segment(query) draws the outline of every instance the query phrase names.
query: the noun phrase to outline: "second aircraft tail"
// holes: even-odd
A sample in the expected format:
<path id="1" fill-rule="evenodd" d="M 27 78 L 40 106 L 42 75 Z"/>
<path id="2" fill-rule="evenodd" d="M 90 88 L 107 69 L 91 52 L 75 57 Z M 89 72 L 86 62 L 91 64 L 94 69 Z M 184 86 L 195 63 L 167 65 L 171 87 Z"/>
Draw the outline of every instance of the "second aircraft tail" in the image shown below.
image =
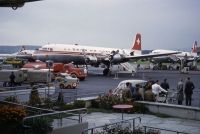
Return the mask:
<path id="1" fill-rule="evenodd" d="M 139 33 L 137 33 L 134 41 L 132 47 L 132 49 L 131 49 L 135 56 L 136 55 L 141 55 L 141 34 Z"/>

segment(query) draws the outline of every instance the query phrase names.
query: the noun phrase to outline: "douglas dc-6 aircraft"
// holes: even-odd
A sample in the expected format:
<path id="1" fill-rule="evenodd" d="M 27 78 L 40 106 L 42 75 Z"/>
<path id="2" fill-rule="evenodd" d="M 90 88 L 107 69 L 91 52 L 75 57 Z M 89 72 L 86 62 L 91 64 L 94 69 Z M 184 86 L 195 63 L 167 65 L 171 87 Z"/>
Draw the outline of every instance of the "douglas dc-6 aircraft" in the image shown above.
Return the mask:
<path id="1" fill-rule="evenodd" d="M 102 63 L 107 66 L 106 67 L 103 72 L 104 76 L 108 74 L 112 65 L 127 62 L 132 60 L 147 59 L 154 57 L 162 56 L 167 55 L 173 54 L 177 54 L 179 52 L 172 52 L 156 54 L 148 54 L 142 55 L 141 52 L 141 34 L 137 33 L 136 36 L 132 49 L 128 50 L 126 49 L 112 48 L 100 47 L 84 46 L 76 44 L 75 45 L 65 44 L 48 44 L 43 46 L 34 52 L 32 56 L 33 59 L 36 60 L 44 61 L 51 60 L 55 62 L 69 63 L 72 62 L 75 64 L 84 65 L 91 65 L 97 67 Z"/>
<path id="2" fill-rule="evenodd" d="M 186 63 L 191 62 L 197 60 L 198 60 L 199 56 L 197 54 L 197 41 L 195 41 L 193 45 L 192 50 L 191 52 L 187 52 L 181 51 L 180 53 L 176 54 L 174 54 L 166 56 L 156 57 L 152 58 L 152 61 L 157 63 L 161 62 L 159 63 L 165 62 L 163 63 L 169 62 L 173 63 L 176 62 L 180 62 L 182 60 Z M 157 50 L 153 50 L 152 53 L 153 54 L 168 53 L 173 52 L 177 52 L 173 50 L 155 49 Z"/>
<path id="3" fill-rule="evenodd" d="M 0 0 L 0 7 L 12 7 L 13 10 L 15 10 L 19 7 L 21 7 L 27 2 L 31 2 L 40 1 L 42 0 Z"/>

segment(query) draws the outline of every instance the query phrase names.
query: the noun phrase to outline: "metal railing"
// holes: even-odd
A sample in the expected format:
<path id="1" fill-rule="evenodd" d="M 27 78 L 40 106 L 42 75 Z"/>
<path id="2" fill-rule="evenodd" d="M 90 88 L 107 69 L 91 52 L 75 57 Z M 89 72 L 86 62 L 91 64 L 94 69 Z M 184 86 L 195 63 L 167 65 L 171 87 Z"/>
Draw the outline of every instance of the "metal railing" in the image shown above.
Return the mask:
<path id="1" fill-rule="evenodd" d="M 1 89 L 5 89 L 7 91 L 22 90 L 25 89 L 30 89 L 33 87 L 29 84 L 24 84 L 26 85 L 16 86 L 18 85 L 14 86 L 0 86 Z M 43 88 L 48 86 L 48 84 L 41 84 L 43 83 L 32 85 L 38 87 L 39 88 Z"/>
<path id="2" fill-rule="evenodd" d="M 64 125 L 63 121 L 64 119 L 73 120 L 77 121 L 78 123 L 82 123 L 82 119 L 84 115 L 85 116 L 86 113 L 87 115 L 87 109 L 85 108 L 79 108 L 81 109 L 77 109 L 62 111 L 55 111 L 51 113 L 48 113 L 37 115 L 25 117 L 23 120 L 23 126 L 27 127 L 25 128 L 31 127 L 27 125 L 26 122 L 31 120 L 33 122 L 36 120 L 34 119 L 42 118 L 46 118 L 57 119 L 58 123 L 57 122 L 57 127 L 62 127 Z M 79 118 L 74 118 L 77 117 Z M 84 110 L 84 114 L 83 112 Z"/>
<path id="3" fill-rule="evenodd" d="M 26 105 L 12 102 L 4 101 L 0 101 L 1 104 L 12 105 L 19 106 L 26 110 L 26 111 L 34 113 L 32 116 L 25 117 L 23 120 L 23 124 L 24 128 L 28 128 L 26 129 L 32 128 L 28 125 L 26 125 L 26 122 L 34 122 L 36 118 L 45 118 L 56 119 L 58 123 L 57 124 L 56 126 L 58 127 L 62 127 L 65 123 L 63 123 L 64 119 L 76 121 L 75 123 L 80 123 L 82 122 L 82 118 L 86 115 L 87 115 L 87 110 L 88 109 L 84 108 L 69 110 L 61 111 L 57 111 L 49 109 L 40 108 Z M 69 124 L 74 124 L 71 122 L 67 123 Z M 55 127 L 55 124 L 54 125 Z"/>
<path id="4" fill-rule="evenodd" d="M 108 126 L 119 125 L 125 123 L 131 123 L 132 121 L 132 127 L 131 125 L 132 130 L 135 130 L 136 126 L 136 119 L 139 119 L 139 123 L 141 123 L 141 117 L 137 117 L 135 118 L 124 120 L 123 120 L 113 123 L 108 124 L 95 127 L 87 129 L 82 132 L 82 134 L 89 134 L 87 133 L 91 134 L 95 134 L 95 130 L 103 129 L 104 128 Z"/>
<path id="5" fill-rule="evenodd" d="M 32 89 L 31 88 L 21 89 L 19 90 L 13 87 L 13 90 L 8 91 L 4 91 L 0 92 L 0 99 L 3 100 L 7 98 L 8 97 L 15 97 L 19 100 L 17 101 L 21 101 L 21 99 L 23 103 L 23 99 L 25 101 L 27 101 L 27 98 L 31 92 Z M 38 88 L 38 91 L 40 98 L 45 98 L 50 97 L 51 99 L 53 93 L 54 94 L 55 94 L 55 90 L 50 88 L 49 90 L 47 87 L 42 87 L 44 88 L 40 87 L 42 88 Z M 24 88 L 27 86 L 23 86 Z"/>
<path id="6" fill-rule="evenodd" d="M 131 127 L 127 127 L 131 130 L 132 127 L 132 129 L 133 133 L 135 129 L 136 130 L 140 132 L 141 133 L 147 134 L 151 132 L 154 133 L 161 133 L 161 131 L 163 132 L 181 134 L 190 134 L 190 133 L 179 131 L 173 130 L 162 128 L 147 126 L 139 126 L 142 124 L 139 124 L 136 128 L 135 121 L 137 119 L 139 119 L 139 123 L 141 123 L 141 117 L 137 117 L 135 118 L 134 118 L 126 120 L 122 120 L 118 122 L 108 124 L 95 127 L 87 129 L 82 132 L 82 134 L 93 134 L 97 133 L 99 134 L 104 132 L 100 131 L 104 129 L 102 128 L 105 128 L 109 126 L 112 126 L 117 127 L 117 125 L 121 125 L 122 127 L 123 123 L 128 123 L 132 122 L 132 126 Z M 112 131 L 113 134 L 114 134 L 117 133 Z"/>
<path id="7" fill-rule="evenodd" d="M 154 131 L 158 130 L 158 132 L 163 131 L 170 132 L 178 134 L 191 134 L 189 133 L 179 131 L 173 130 L 162 128 L 153 127 L 149 126 L 143 126 L 144 130 L 144 134 L 146 134 L 150 131 L 152 131 L 150 130 Z"/>

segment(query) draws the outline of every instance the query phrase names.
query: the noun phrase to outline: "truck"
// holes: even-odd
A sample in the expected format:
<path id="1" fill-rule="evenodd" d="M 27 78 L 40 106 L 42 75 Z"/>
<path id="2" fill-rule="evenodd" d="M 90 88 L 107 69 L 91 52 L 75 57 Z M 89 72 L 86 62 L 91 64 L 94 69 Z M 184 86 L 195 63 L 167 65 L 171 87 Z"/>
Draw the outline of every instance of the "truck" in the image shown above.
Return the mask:
<path id="1" fill-rule="evenodd" d="M 21 84 L 24 80 L 24 75 L 22 71 L 16 70 L 0 70 L 0 82 L 3 82 L 3 85 L 4 87 L 9 86 L 11 85 L 10 80 L 10 78 L 9 78 L 11 74 L 11 72 L 13 72 L 15 76 L 15 83 L 19 85 L 21 85 Z"/>
<path id="2" fill-rule="evenodd" d="M 68 73 L 69 74 L 73 77 L 75 77 L 79 78 L 80 81 L 86 80 L 85 79 L 87 75 L 87 72 L 85 68 L 77 68 L 73 65 L 75 64 L 70 63 L 68 64 L 64 64 L 64 73 Z"/>
<path id="3" fill-rule="evenodd" d="M 38 69 L 40 70 L 20 70 L 23 71 L 24 77 L 24 82 L 29 83 L 34 83 L 32 84 L 37 83 L 47 83 L 51 82 L 55 79 L 53 73 L 48 70 Z"/>
<path id="4" fill-rule="evenodd" d="M 60 63 L 53 63 L 53 66 L 50 68 L 53 73 L 55 76 L 55 77 L 60 73 L 67 73 L 71 75 L 72 77 L 76 77 L 80 80 L 82 81 L 83 79 L 84 81 L 87 76 L 87 71 L 86 73 L 85 68 L 77 68 L 71 63 L 66 64 Z M 46 63 L 44 62 L 39 61 L 37 62 L 33 62 L 27 63 L 21 68 L 26 69 L 24 68 L 29 69 L 48 69 Z"/>
<path id="5" fill-rule="evenodd" d="M 6 70 L 0 70 L 0 82 L 3 82 L 3 85 L 4 87 L 9 86 L 11 85 L 10 80 L 10 78 L 9 78 L 12 72 L 14 73 L 15 77 L 15 85 L 21 85 L 23 83 L 29 83 L 33 84 L 38 83 L 47 83 L 53 80 L 54 78 L 52 73 L 48 73 L 50 72 L 47 70 L 26 70 L 22 69 L 21 71 L 21 69 L 17 70 L 8 70 L 4 69 Z"/>

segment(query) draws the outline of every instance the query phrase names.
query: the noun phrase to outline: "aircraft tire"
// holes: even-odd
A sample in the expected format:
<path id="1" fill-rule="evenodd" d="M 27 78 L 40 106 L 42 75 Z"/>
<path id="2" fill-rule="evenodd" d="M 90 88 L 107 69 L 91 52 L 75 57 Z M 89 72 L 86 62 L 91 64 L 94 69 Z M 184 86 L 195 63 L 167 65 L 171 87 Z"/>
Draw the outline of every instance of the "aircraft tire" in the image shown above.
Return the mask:
<path id="1" fill-rule="evenodd" d="M 84 81 L 85 79 L 85 77 L 83 77 L 78 79 L 81 81 Z"/>
<path id="2" fill-rule="evenodd" d="M 75 89 L 77 86 L 77 84 L 75 83 L 72 84 L 73 89 Z"/>
<path id="3" fill-rule="evenodd" d="M 66 89 L 67 87 L 67 89 L 71 89 L 71 85 L 67 85 Z"/>

